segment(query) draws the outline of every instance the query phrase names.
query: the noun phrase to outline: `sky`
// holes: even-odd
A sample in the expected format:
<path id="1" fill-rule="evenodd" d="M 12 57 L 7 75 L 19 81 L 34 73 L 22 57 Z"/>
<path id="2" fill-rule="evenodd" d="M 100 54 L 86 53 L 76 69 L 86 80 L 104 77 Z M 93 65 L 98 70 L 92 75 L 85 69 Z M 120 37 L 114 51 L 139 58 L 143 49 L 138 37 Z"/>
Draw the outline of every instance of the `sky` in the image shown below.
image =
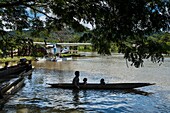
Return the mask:
<path id="1" fill-rule="evenodd" d="M 89 23 L 86 23 L 82 21 L 84 20 L 81 20 L 80 24 L 81 24 L 86 27 L 90 29 L 91 31 L 94 27 Z M 46 21 L 46 16 L 42 14 L 38 13 L 37 16 L 38 16 L 40 20 L 45 21 Z M 34 17 L 33 16 L 30 12 L 30 9 L 28 7 L 27 10 L 29 14 L 30 17 Z M 57 17 L 51 13 L 50 13 L 48 15 L 53 17 Z"/>
<path id="2" fill-rule="evenodd" d="M 80 23 L 81 24 L 86 27 L 90 29 L 91 31 L 93 28 L 93 26 L 89 23 L 82 22 L 84 21 L 82 19 Z M 39 15 L 40 20 L 46 21 L 46 16 L 44 15 Z"/>
<path id="3" fill-rule="evenodd" d="M 80 24 L 81 24 L 86 27 L 90 29 L 91 31 L 94 27 L 89 23 L 86 23 L 82 21 L 84 20 L 81 20 Z M 37 16 L 38 16 L 40 20 L 45 21 L 46 21 L 46 16 L 42 14 L 38 13 Z M 30 9 L 30 8 L 25 9 L 27 10 L 29 16 L 32 17 L 33 17 L 33 14 L 31 14 Z M 6 31 L 11 31 L 11 29 L 8 29 L 5 27 L 2 28 Z M 51 13 L 50 13 L 47 15 L 54 17 L 56 17 Z M 3 21 L 4 24 L 7 22 Z M 1 20 L 1 15 L 0 18 Z"/>

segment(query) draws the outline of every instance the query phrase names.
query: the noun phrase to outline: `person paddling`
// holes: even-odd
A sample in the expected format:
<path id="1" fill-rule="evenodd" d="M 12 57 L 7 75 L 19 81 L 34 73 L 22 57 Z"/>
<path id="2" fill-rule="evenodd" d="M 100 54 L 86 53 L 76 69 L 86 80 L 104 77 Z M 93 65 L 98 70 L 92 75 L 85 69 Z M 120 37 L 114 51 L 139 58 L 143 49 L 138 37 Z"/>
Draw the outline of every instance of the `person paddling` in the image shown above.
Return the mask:
<path id="1" fill-rule="evenodd" d="M 75 71 L 75 77 L 73 79 L 72 83 L 78 90 L 79 88 L 79 76 L 80 72 L 79 71 Z"/>

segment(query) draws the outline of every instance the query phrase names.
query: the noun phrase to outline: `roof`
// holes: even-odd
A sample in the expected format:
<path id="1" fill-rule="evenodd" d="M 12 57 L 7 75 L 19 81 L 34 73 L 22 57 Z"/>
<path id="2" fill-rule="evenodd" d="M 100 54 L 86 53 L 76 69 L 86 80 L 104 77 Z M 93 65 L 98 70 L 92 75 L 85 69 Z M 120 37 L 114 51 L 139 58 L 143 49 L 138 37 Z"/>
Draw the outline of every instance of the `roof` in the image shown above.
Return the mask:
<path id="1" fill-rule="evenodd" d="M 47 43 L 47 45 L 53 45 L 57 44 L 55 45 L 66 46 L 75 46 L 88 45 L 92 45 L 92 43 Z M 46 44 L 43 42 L 34 42 L 34 44 Z"/>
<path id="2" fill-rule="evenodd" d="M 66 46 L 74 46 L 87 45 L 93 45 L 90 43 L 56 43 L 57 45 Z"/>

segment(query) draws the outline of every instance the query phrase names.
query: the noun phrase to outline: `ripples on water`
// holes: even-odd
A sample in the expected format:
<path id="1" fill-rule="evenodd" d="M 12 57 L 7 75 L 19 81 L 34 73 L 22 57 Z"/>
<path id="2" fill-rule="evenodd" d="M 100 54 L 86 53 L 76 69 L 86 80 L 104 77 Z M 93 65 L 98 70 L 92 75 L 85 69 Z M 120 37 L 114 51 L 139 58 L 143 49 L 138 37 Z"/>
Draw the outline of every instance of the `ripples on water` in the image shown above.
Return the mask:
<path id="1" fill-rule="evenodd" d="M 76 59 L 72 61 L 60 62 L 59 63 L 53 62 L 34 62 L 35 69 L 32 76 L 32 79 L 25 79 L 26 86 L 11 99 L 4 107 L 3 111 L 10 113 L 16 112 L 20 113 L 35 112 L 35 113 L 40 112 L 46 113 L 62 112 L 66 113 L 75 112 L 88 112 L 92 113 L 99 112 L 103 113 L 108 112 L 121 113 L 142 113 L 146 112 L 151 113 L 160 113 L 158 112 L 166 113 L 170 112 L 170 78 L 169 73 L 170 61 L 168 58 L 162 66 L 145 61 L 145 67 L 138 69 L 131 67 L 127 68 L 125 60 L 121 57 L 109 56 L 111 57 L 102 57 L 86 58 Z M 65 82 L 71 82 L 74 75 L 74 70 L 80 70 L 81 74 L 80 78 L 81 82 L 84 77 L 88 78 L 88 82 L 92 82 L 99 83 L 100 78 L 105 78 L 106 82 L 146 82 L 156 83 L 156 86 L 150 86 L 133 90 L 82 90 L 78 91 L 74 90 L 66 90 L 54 88 L 50 88 L 46 83 Z"/>

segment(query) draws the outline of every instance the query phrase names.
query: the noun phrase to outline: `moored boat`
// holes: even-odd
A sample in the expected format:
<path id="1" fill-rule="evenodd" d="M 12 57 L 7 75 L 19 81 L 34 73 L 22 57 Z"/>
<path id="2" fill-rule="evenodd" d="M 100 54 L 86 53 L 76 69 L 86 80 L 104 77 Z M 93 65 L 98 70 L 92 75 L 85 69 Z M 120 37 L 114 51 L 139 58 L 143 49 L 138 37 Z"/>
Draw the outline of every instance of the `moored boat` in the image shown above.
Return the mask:
<path id="1" fill-rule="evenodd" d="M 21 73 L 17 74 L 17 73 L 10 75 L 8 75 L 4 77 L 0 78 L 0 84 L 4 82 L 8 81 L 14 78 L 22 77 L 26 77 L 31 78 L 33 70 L 35 69 L 33 68 L 31 69 L 22 71 Z"/>
<path id="2" fill-rule="evenodd" d="M 61 58 L 46 58 L 47 61 L 59 62 L 72 60 L 72 57 L 65 57 Z"/>
<path id="3" fill-rule="evenodd" d="M 22 74 L 23 77 L 26 76 L 30 79 L 32 78 L 32 73 L 34 69 L 34 67 L 31 67 L 33 68 L 26 71 Z"/>
<path id="4" fill-rule="evenodd" d="M 0 71 L 0 78 L 9 77 L 9 75 L 19 74 L 19 73 L 23 72 L 26 68 L 26 66 L 24 65 L 22 66 L 12 66 L 7 68 L 9 69 L 1 70 Z"/>
<path id="5" fill-rule="evenodd" d="M 0 103 L 1 107 L 0 105 L 1 108 L 9 99 L 23 87 L 25 83 L 23 82 L 25 81 L 24 77 L 18 77 L 20 78 L 16 78 L 9 81 L 2 87 L 1 88 L 1 94 Z"/>
<path id="6" fill-rule="evenodd" d="M 30 61 L 30 63 L 26 63 L 27 60 L 25 58 L 23 62 L 23 59 L 20 59 L 20 64 L 19 65 L 11 66 L 5 69 L 3 68 L 0 69 L 0 79 L 4 79 L 5 77 L 5 79 L 18 77 L 19 74 L 24 72 L 25 70 L 27 72 L 32 69 L 32 65 Z"/>
<path id="7" fill-rule="evenodd" d="M 103 89 L 107 90 L 108 88 L 108 90 L 117 89 L 130 89 L 142 87 L 147 86 L 153 85 L 156 83 L 113 83 L 102 85 L 94 83 L 88 83 L 90 84 L 82 85 L 84 84 L 79 84 L 79 88 L 80 90 L 83 89 Z M 70 89 L 75 89 L 76 87 L 71 83 L 55 83 L 57 84 L 53 83 L 46 83 L 49 85 L 53 88 L 57 88 Z"/>

